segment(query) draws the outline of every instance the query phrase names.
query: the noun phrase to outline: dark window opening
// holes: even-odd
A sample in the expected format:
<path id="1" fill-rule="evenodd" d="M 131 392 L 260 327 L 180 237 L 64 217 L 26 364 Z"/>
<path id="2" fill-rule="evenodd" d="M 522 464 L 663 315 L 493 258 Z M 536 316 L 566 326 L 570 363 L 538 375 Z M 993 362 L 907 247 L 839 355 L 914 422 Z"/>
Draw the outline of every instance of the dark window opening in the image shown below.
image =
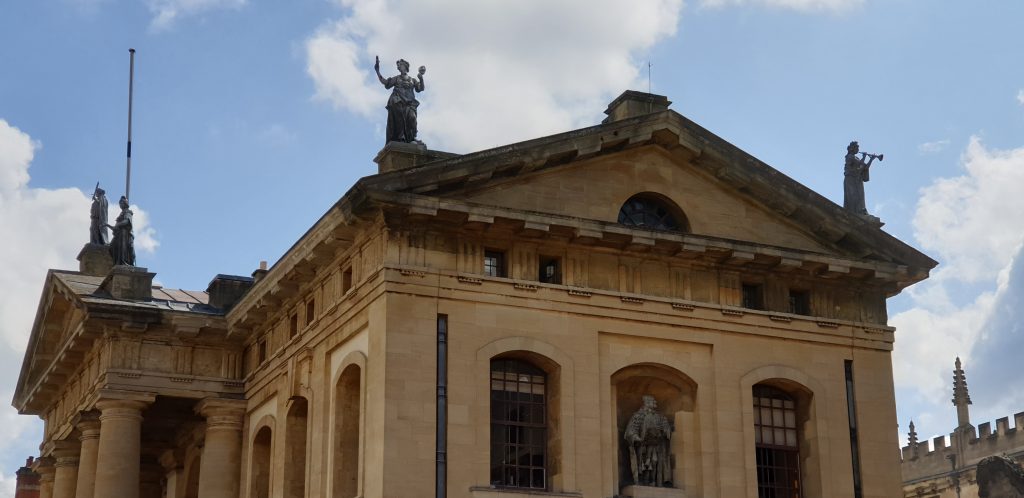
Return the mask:
<path id="1" fill-rule="evenodd" d="M 265 362 L 267 358 L 267 343 L 265 339 L 259 342 L 258 347 L 258 360 L 257 364 L 261 364 Z"/>
<path id="2" fill-rule="evenodd" d="M 290 314 L 289 323 L 289 338 L 293 337 L 297 334 L 298 330 L 298 317 L 296 313 Z"/>
<path id="3" fill-rule="evenodd" d="M 796 405 L 795 400 L 787 394 L 777 389 L 760 385 L 753 388 L 757 485 L 759 498 L 800 498 L 800 461 Z"/>
<path id="4" fill-rule="evenodd" d="M 306 326 L 310 325 L 314 321 L 315 317 L 315 299 L 310 299 L 306 304 L 305 322 Z"/>
<path id="5" fill-rule="evenodd" d="M 789 312 L 793 314 L 802 315 L 810 315 L 810 294 L 808 291 L 791 289 L 789 292 Z"/>
<path id="6" fill-rule="evenodd" d="M 342 295 L 346 294 L 352 287 L 352 271 L 351 267 L 344 269 L 342 276 Z"/>
<path id="7" fill-rule="evenodd" d="M 560 259 L 553 257 L 546 257 L 542 256 L 540 260 L 539 281 L 545 283 L 562 284 Z"/>
<path id="8" fill-rule="evenodd" d="M 491 485 L 501 487 L 547 489 L 547 464 L 546 459 L 547 437 L 546 375 L 544 371 L 528 363 L 515 360 L 493 360 L 491 366 Z"/>
<path id="9" fill-rule="evenodd" d="M 497 277 L 506 277 L 505 262 L 505 255 L 503 252 L 491 250 L 485 250 L 484 257 L 484 273 L 486 276 Z"/>
<path id="10" fill-rule="evenodd" d="M 742 307 L 750 309 L 762 310 L 764 309 L 763 286 L 758 284 L 748 284 L 744 283 L 742 286 Z"/>
<path id="11" fill-rule="evenodd" d="M 681 231 L 686 230 L 686 226 L 673 214 L 673 210 L 664 202 L 645 195 L 638 195 L 629 199 L 620 209 L 618 217 L 618 223 L 625 225 L 657 230 L 674 231 Z"/>

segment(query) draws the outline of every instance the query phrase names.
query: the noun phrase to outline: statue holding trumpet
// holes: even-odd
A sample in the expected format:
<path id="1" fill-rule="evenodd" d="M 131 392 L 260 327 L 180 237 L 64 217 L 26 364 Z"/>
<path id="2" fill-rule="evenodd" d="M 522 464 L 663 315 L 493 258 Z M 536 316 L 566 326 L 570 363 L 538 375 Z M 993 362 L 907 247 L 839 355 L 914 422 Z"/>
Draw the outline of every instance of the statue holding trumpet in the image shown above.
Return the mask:
<path id="1" fill-rule="evenodd" d="M 858 141 L 852 141 L 847 148 L 847 153 L 845 157 L 844 180 L 844 208 L 861 215 L 868 215 L 866 208 L 864 188 L 863 183 L 869 181 L 869 168 L 875 159 L 882 161 L 884 154 L 872 154 L 860 152 Z"/>

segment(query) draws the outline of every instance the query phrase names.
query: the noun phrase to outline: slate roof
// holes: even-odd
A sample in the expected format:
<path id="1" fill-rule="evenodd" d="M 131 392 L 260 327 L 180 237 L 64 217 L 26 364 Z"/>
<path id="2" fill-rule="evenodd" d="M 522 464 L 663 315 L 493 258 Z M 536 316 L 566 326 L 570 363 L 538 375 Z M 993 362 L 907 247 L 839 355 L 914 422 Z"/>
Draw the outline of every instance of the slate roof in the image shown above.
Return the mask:
<path id="1" fill-rule="evenodd" d="M 161 310 L 191 312 L 206 314 L 222 314 L 222 312 L 208 305 L 209 299 L 208 293 L 204 291 L 173 289 L 160 286 L 153 286 L 151 301 L 122 300 L 114 298 L 100 287 L 105 277 L 91 276 L 72 271 L 54 270 L 53 275 L 75 293 L 80 299 L 89 304 L 99 304 L 123 306 L 153 310 Z"/>

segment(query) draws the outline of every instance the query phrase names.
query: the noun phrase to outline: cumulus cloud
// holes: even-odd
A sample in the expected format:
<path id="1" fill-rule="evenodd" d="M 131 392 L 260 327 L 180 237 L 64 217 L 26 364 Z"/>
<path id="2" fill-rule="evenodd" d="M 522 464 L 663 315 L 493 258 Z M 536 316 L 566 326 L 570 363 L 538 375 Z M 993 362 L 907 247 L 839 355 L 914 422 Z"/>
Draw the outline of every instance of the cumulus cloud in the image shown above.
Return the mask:
<path id="1" fill-rule="evenodd" d="M 373 73 L 374 55 L 381 55 L 381 72 L 386 77 L 397 73 L 394 61 L 403 57 L 414 67 L 427 66 L 420 116 L 420 137 L 432 147 L 464 152 L 597 123 L 607 102 L 624 89 L 639 87 L 638 76 L 644 53 L 660 40 L 675 35 L 683 0 L 655 0 L 633 3 L 610 0 L 573 0 L 557 2 L 481 2 L 470 0 L 423 2 L 411 0 L 340 0 L 343 16 L 319 27 L 306 43 L 307 71 L 315 84 L 317 98 L 331 103 L 334 107 L 384 122 L 387 94 Z"/>
<path id="2" fill-rule="evenodd" d="M 940 152 L 946 148 L 949 144 L 951 140 L 945 139 L 941 140 L 933 141 L 923 143 L 918 145 L 918 151 L 923 154 L 930 154 Z"/>
<path id="3" fill-rule="evenodd" d="M 1010 385 L 1017 374 L 1012 371 L 1017 361 L 998 357 L 1008 351 L 1019 352 L 1024 345 L 1024 337 L 1017 333 L 1022 313 L 1017 310 L 1024 294 L 1024 262 L 1020 262 L 1024 237 L 1024 199 L 1019 194 L 1019 187 L 1024 184 L 1024 147 L 1007 150 L 987 148 L 978 137 L 972 137 L 961 159 L 963 171 L 957 176 L 938 179 L 921 191 L 913 222 L 916 238 L 925 251 L 937 257 L 943 264 L 929 280 L 909 290 L 914 307 L 892 317 L 891 323 L 897 327 L 897 342 L 894 354 L 894 372 L 897 388 L 918 394 L 914 419 L 929 411 L 952 414 L 948 401 L 953 360 L 958 355 L 962 357 L 970 377 L 972 367 L 985 378 L 984 386 Z M 998 413 L 993 407 L 1008 400 L 994 389 L 974 398 L 975 410 Z M 1006 410 L 1019 410 L 1024 402 L 1024 389 L 1012 401 L 1018 404 Z M 919 430 L 943 432 L 953 427 L 924 427 L 919 424 Z"/>
<path id="4" fill-rule="evenodd" d="M 839 12 L 848 10 L 863 4 L 865 0 L 702 0 L 701 5 L 709 7 L 719 7 L 733 5 L 758 5 L 773 8 L 781 8 L 807 12 L 826 11 Z"/>
<path id="5" fill-rule="evenodd" d="M 225 9 L 238 9 L 246 4 L 248 0 L 148 0 L 148 6 L 154 17 L 151 23 L 151 28 L 155 31 L 165 30 L 171 27 L 178 19 L 201 14 L 209 11 Z"/>

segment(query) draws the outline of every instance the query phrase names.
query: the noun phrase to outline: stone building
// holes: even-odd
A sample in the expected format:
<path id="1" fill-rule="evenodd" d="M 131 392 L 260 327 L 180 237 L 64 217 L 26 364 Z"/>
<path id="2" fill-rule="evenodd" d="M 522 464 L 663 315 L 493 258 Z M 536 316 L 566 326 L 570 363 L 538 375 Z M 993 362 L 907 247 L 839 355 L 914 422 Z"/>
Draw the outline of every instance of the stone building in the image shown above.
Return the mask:
<path id="1" fill-rule="evenodd" d="M 949 498 L 979 498 L 979 471 L 979 463 L 991 457 L 1005 457 L 1008 468 L 1012 469 L 1015 463 L 1019 494 L 988 494 L 993 498 L 1014 498 L 1024 495 L 1024 479 L 1017 476 L 1024 475 L 1024 421 L 1024 411 L 1013 415 L 1014 426 L 1010 427 L 1008 416 L 995 421 L 995 432 L 988 421 L 976 427 L 971 423 L 969 409 L 971 403 L 964 370 L 958 357 L 955 363 L 952 401 L 957 411 L 957 427 L 950 433 L 948 441 L 946 436 L 934 437 L 930 447 L 928 439 L 920 442 L 913 421 L 909 424 L 908 445 L 901 448 L 904 497 Z"/>
<path id="2" fill-rule="evenodd" d="M 376 158 L 381 172 L 358 181 L 269 269 L 256 270 L 252 278 L 217 275 L 204 293 L 158 288 L 145 268 L 84 265 L 79 271 L 49 272 L 14 399 L 16 408 L 46 421 L 37 470 L 44 478 L 42 498 L 429 497 L 513 498 L 518 497 L 894 497 L 901 493 L 891 353 L 895 331 L 887 325 L 886 299 L 926 277 L 936 262 L 882 231 L 875 220 L 847 211 L 673 111 L 665 97 L 628 91 L 610 104 L 600 125 L 463 155 L 436 152 L 414 144 L 388 144 Z M 627 442 L 623 435 L 634 419 L 641 435 Z M 648 452 L 654 439 L 668 445 Z"/>

